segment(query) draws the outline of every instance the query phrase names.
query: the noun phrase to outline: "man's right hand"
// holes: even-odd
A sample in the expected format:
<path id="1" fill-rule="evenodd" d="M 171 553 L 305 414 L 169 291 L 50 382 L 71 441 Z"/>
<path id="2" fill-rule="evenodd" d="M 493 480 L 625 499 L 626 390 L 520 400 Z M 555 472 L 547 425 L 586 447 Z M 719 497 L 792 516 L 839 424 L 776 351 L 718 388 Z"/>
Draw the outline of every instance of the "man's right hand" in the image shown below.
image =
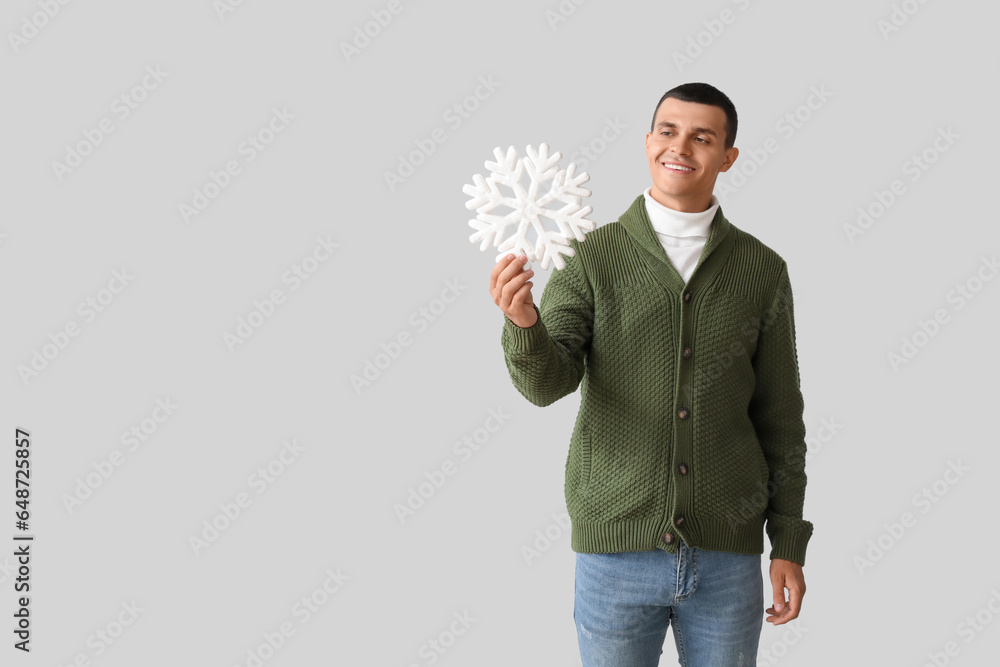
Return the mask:
<path id="1" fill-rule="evenodd" d="M 538 317 L 535 311 L 531 291 L 532 283 L 528 280 L 533 274 L 533 270 L 522 270 L 527 258 L 523 255 L 515 258 L 514 254 L 509 254 L 499 260 L 491 272 L 490 281 L 490 292 L 495 303 L 514 324 L 523 328 L 532 327 L 536 322 Z"/>

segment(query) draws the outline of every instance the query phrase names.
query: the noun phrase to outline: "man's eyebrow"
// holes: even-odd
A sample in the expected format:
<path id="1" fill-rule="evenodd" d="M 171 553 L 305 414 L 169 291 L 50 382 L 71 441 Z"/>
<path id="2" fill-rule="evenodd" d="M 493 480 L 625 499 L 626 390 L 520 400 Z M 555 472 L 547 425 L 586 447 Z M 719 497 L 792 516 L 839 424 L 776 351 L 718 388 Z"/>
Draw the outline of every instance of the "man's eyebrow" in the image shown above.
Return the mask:
<path id="1" fill-rule="evenodd" d="M 697 133 L 701 133 L 708 134 L 715 137 L 718 137 L 718 134 L 710 128 L 696 127 L 692 129 Z M 678 127 L 675 123 L 668 121 L 661 121 L 655 126 L 658 128 L 663 127 L 667 127 L 677 129 Z"/>

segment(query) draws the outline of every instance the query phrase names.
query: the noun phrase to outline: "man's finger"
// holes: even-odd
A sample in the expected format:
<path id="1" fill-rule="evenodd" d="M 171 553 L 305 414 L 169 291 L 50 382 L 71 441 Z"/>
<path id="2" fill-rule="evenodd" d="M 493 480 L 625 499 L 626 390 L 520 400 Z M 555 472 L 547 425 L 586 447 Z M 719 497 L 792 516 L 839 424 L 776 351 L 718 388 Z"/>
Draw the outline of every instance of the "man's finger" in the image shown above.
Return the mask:
<path id="1" fill-rule="evenodd" d="M 797 585 L 789 588 L 789 606 L 793 617 L 797 616 L 800 610 L 803 593 Z"/>
<path id="2" fill-rule="evenodd" d="M 496 287 L 500 275 L 513 259 L 512 253 L 500 258 L 490 273 L 490 291 L 492 292 Z"/>

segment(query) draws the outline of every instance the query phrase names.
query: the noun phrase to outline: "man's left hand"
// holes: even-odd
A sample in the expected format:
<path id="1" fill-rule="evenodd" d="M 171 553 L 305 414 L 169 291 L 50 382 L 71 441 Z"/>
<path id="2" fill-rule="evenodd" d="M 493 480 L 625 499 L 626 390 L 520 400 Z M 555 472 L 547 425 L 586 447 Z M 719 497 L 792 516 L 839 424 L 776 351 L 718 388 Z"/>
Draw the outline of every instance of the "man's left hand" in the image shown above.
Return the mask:
<path id="1" fill-rule="evenodd" d="M 773 606 L 766 609 L 766 613 L 771 614 L 765 619 L 776 626 L 786 623 L 798 617 L 802 599 L 806 590 L 802 566 L 797 563 L 782 559 L 771 559 L 769 572 L 773 591 Z M 788 599 L 786 602 L 785 589 L 788 589 Z"/>

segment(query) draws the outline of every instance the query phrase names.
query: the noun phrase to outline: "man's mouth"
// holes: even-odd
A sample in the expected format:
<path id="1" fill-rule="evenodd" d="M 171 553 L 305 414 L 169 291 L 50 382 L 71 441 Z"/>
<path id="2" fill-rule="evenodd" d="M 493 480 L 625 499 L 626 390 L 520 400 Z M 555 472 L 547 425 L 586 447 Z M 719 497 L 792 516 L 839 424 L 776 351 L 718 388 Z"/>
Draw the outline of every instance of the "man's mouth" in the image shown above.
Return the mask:
<path id="1" fill-rule="evenodd" d="M 679 173 L 688 173 L 693 171 L 696 169 L 677 163 L 669 163 L 663 162 L 660 164 L 669 170 Z"/>

